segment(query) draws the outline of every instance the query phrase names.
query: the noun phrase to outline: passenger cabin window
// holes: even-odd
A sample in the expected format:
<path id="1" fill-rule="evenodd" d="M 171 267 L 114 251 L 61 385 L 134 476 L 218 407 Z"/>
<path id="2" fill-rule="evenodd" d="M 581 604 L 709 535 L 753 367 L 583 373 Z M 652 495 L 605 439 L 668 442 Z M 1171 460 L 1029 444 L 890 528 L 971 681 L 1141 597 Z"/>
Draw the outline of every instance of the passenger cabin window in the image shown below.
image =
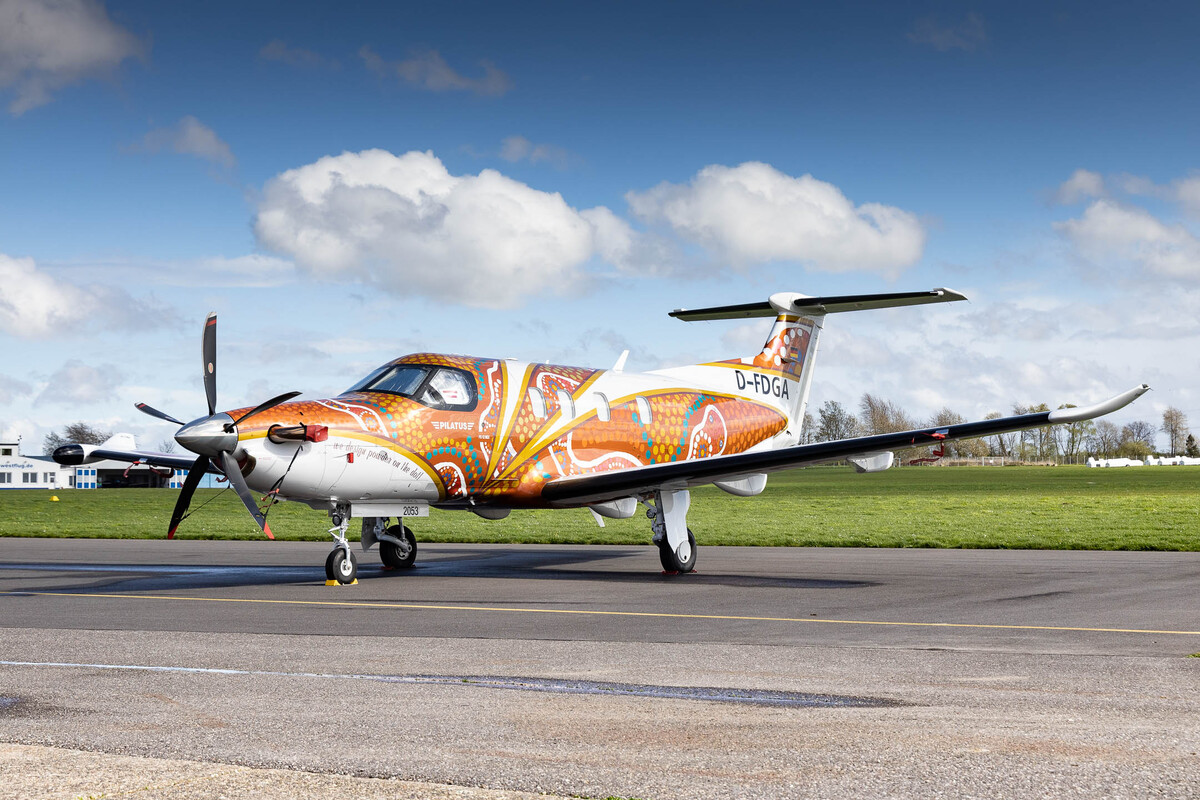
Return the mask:
<path id="1" fill-rule="evenodd" d="M 574 419 L 575 414 L 573 401 L 570 395 L 564 390 L 561 389 L 557 391 L 557 398 L 559 403 L 561 419 L 566 420 Z"/>
<path id="2" fill-rule="evenodd" d="M 596 392 L 594 396 L 596 407 L 597 418 L 601 421 L 606 422 L 610 421 L 611 417 L 610 407 L 606 396 L 602 393 Z"/>
<path id="3" fill-rule="evenodd" d="M 543 420 L 546 416 L 546 406 L 544 397 L 539 389 L 531 386 L 528 391 L 528 396 L 532 412 L 535 418 Z"/>
<path id="4" fill-rule="evenodd" d="M 466 372 L 457 368 L 407 364 L 383 366 L 351 388 L 347 392 L 384 392 L 410 398 L 431 408 L 442 410 L 470 410 L 475 407 L 478 397 L 475 380 Z"/>
<path id="5" fill-rule="evenodd" d="M 651 408 L 647 399 L 638 395 L 636 399 L 636 403 L 638 411 L 639 422 L 643 425 L 652 424 Z"/>

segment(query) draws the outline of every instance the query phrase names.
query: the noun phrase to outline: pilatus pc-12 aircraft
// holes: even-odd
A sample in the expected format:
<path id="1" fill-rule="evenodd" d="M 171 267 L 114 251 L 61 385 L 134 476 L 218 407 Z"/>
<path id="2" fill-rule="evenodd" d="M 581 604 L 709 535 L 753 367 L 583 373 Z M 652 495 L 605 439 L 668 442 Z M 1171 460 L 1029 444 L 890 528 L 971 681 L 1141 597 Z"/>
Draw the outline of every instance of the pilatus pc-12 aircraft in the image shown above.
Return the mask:
<path id="1" fill-rule="evenodd" d="M 272 534 L 253 492 L 268 506 L 276 500 L 299 501 L 329 514 L 335 545 L 325 564 L 328 579 L 353 583 L 358 565 L 346 537 L 351 518 L 362 518 L 362 549 L 378 544 L 382 563 L 398 569 L 412 566 L 418 547 L 404 518 L 428 516 L 429 508 L 467 510 L 489 519 L 501 519 L 514 508 L 587 508 L 600 518 L 629 518 L 643 503 L 664 570 L 688 573 L 696 564 L 696 543 L 687 523 L 691 487 L 711 484 L 740 497 L 760 494 L 770 472 L 845 459 L 863 473 L 892 467 L 893 450 L 1094 418 L 1124 407 L 1149 389 L 1144 384 L 1096 405 L 798 446 L 819 340 L 827 314 L 965 300 L 948 288 L 922 292 L 820 297 L 780 292 L 764 302 L 671 312 L 684 321 L 771 317 L 776 320 L 761 351 L 751 356 L 640 373 L 623 371 L 624 356 L 609 370 L 433 353 L 408 354 L 380 367 L 336 398 L 296 401 L 291 391 L 251 408 L 216 410 L 216 315 L 209 314 L 203 332 L 203 378 L 209 414 L 187 423 L 140 403 L 141 411 L 181 426 L 174 438 L 196 458 L 121 448 L 134 446 L 126 434 L 99 446 L 65 445 L 53 457 L 66 466 L 109 458 L 189 470 L 169 524 L 168 537 L 174 536 L 204 473 L 223 474 L 268 537 Z"/>

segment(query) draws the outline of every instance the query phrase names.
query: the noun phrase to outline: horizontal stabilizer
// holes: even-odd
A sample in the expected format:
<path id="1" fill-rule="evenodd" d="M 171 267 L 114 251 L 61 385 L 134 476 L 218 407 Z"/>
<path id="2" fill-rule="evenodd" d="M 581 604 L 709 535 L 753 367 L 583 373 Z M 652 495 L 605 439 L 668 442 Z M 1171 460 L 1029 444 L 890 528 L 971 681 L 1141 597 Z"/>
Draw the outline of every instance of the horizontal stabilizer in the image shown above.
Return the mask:
<path id="1" fill-rule="evenodd" d="M 957 301 L 968 299 L 963 295 L 945 287 L 929 291 L 813 297 L 797 293 L 776 293 L 768 301 L 697 309 L 678 309 L 670 313 L 671 317 L 685 321 L 695 321 L 748 318 L 755 317 L 775 317 L 780 314 L 815 315 Z"/>

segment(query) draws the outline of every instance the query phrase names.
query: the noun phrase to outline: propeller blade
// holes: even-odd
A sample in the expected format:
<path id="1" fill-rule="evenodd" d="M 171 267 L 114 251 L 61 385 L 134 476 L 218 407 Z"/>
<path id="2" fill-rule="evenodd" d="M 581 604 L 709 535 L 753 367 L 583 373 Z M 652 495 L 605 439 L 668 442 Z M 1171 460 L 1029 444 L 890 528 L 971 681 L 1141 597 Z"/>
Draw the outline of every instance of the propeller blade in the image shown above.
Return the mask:
<path id="1" fill-rule="evenodd" d="M 265 518 L 258 508 L 247 484 L 232 454 L 226 451 L 220 451 L 220 465 L 230 483 L 250 513 L 269 539 L 275 539 Z"/>
<path id="2" fill-rule="evenodd" d="M 216 374 L 215 370 L 216 352 L 216 312 L 211 312 L 207 318 L 203 333 L 202 349 L 203 361 L 203 378 L 208 407 L 208 412 L 211 417 L 215 413 L 216 403 Z"/>
<path id="3" fill-rule="evenodd" d="M 136 408 L 146 414 L 181 426 L 185 424 L 181 421 L 144 403 L 135 403 Z"/>
<path id="4" fill-rule="evenodd" d="M 291 391 L 293 392 L 284 393 L 265 402 L 233 421 L 232 425 L 237 426 L 245 420 L 259 413 L 274 407 L 295 397 L 302 393 L 298 391 Z"/>
<path id="5" fill-rule="evenodd" d="M 200 455 L 189 470 L 179 497 L 172 515 L 167 538 L 172 540 L 179 525 L 187 511 L 196 488 L 208 469 L 210 462 L 208 456 Z"/>

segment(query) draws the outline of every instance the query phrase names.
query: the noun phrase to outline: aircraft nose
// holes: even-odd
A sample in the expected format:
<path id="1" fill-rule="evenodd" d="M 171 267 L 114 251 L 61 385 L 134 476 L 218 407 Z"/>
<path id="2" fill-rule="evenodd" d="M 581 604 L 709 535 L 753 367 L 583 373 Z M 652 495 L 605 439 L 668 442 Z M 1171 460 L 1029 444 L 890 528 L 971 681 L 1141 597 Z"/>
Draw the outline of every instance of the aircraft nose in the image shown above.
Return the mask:
<path id="1" fill-rule="evenodd" d="M 179 429 L 174 438 L 183 447 L 195 453 L 215 458 L 222 452 L 232 452 L 237 445 L 238 435 L 232 419 L 228 414 L 221 413 L 191 421 Z"/>

